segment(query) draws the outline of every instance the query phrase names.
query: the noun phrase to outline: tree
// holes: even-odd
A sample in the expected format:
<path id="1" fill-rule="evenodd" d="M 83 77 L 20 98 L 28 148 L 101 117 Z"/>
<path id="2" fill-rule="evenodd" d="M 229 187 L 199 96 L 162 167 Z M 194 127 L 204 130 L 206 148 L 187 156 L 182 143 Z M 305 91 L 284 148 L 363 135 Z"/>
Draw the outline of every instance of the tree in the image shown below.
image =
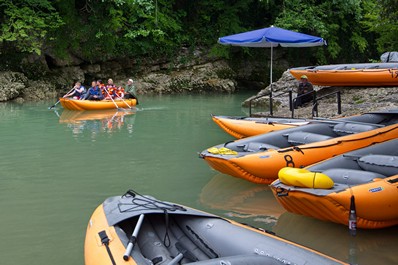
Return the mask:
<path id="1" fill-rule="evenodd" d="M 388 51 L 394 51 L 398 50 L 398 13 L 397 2 L 394 0 L 376 0 L 368 4 L 370 12 L 366 16 L 365 26 L 371 31 L 378 35 L 377 40 L 376 38 L 378 52 L 382 53 Z"/>
<path id="2" fill-rule="evenodd" d="M 362 22 L 364 18 L 368 13 L 374 0 L 329 0 L 325 1 L 309 0 L 292 0 L 283 2 L 283 10 L 276 19 L 276 24 L 289 29 L 301 31 L 320 36 L 326 39 L 328 43 L 327 54 L 318 54 L 319 58 L 324 58 L 322 62 L 329 61 L 329 59 L 340 61 L 344 59 L 346 61 L 359 60 L 363 60 L 371 55 L 372 47 L 373 43 L 368 41 L 374 38 L 373 33 L 367 31 Z"/>
<path id="3" fill-rule="evenodd" d="M 0 15 L 1 26 L 0 31 L 0 43 L 4 44 L 5 42 L 12 43 L 20 52 L 24 52 L 41 54 L 43 44 L 45 42 L 51 31 L 58 29 L 63 23 L 58 14 L 48 1 L 44 0 L 21 0 L 17 1 L 7 0 L 3 0 L 0 4 L 1 8 Z"/>

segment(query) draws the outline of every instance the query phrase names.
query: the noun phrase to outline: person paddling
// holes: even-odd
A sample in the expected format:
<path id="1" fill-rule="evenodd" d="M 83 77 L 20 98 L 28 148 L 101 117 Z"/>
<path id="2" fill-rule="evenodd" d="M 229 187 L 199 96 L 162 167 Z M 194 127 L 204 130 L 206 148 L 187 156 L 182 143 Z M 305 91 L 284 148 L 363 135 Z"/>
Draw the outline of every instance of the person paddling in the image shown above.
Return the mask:
<path id="1" fill-rule="evenodd" d="M 73 96 L 73 99 L 80 99 L 84 97 L 85 95 L 86 90 L 84 86 L 80 83 L 82 82 L 76 82 L 74 87 L 72 91 L 64 96 L 64 98 Z"/>

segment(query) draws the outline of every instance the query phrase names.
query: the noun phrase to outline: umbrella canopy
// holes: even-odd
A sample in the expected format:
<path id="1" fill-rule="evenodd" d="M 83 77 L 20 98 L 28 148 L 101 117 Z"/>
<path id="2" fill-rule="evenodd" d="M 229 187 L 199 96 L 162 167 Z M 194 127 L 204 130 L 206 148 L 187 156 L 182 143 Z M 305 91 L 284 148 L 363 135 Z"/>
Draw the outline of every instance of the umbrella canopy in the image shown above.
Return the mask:
<path id="1" fill-rule="evenodd" d="M 225 45 L 239 46 L 248 47 L 271 47 L 270 79 L 270 83 L 272 86 L 272 67 L 273 47 L 277 47 L 279 45 L 283 47 L 309 47 L 326 45 L 326 41 L 322 38 L 314 36 L 296 32 L 284 29 L 277 27 L 271 26 L 271 27 L 255 30 L 219 38 L 218 43 Z"/>

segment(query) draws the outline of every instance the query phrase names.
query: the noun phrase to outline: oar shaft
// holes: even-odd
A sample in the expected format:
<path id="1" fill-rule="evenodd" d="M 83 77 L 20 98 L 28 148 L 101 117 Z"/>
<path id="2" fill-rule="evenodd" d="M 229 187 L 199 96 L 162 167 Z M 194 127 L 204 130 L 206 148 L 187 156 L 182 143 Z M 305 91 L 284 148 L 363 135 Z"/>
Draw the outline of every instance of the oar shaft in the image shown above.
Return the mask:
<path id="1" fill-rule="evenodd" d="M 116 103 L 113 99 L 112 97 L 106 88 L 104 88 L 104 89 L 114 104 L 117 110 L 118 109 L 119 109 L 118 105 Z"/>
<path id="2" fill-rule="evenodd" d="M 179 253 L 174 259 L 170 261 L 167 265 L 175 265 L 179 263 L 183 257 L 183 254 L 181 253 Z"/>
<path id="3" fill-rule="evenodd" d="M 132 108 L 122 97 L 116 96 L 123 101 L 130 109 Z"/>
<path id="4" fill-rule="evenodd" d="M 141 214 L 138 220 L 136 225 L 129 242 L 127 246 L 126 250 L 123 256 L 123 258 L 126 262 L 128 260 L 131 253 L 136 242 L 138 234 L 144 218 L 144 214 Z"/>
<path id="5" fill-rule="evenodd" d="M 59 99 L 55 104 L 48 108 L 50 109 L 54 108 L 60 101 Z M 74 88 L 74 87 L 66 93 L 63 97 L 64 97 L 71 92 Z"/>

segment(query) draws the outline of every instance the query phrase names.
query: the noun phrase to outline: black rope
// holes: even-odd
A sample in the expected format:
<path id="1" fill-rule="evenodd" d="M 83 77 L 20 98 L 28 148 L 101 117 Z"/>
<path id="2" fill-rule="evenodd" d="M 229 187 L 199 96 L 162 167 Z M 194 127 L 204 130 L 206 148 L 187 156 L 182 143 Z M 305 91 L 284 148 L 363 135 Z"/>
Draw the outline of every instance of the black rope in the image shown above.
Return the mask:
<path id="1" fill-rule="evenodd" d="M 150 197 L 145 196 L 138 193 L 133 190 L 128 190 L 121 198 L 131 198 L 131 203 L 118 203 L 118 208 L 121 213 L 125 212 L 129 212 L 144 208 L 148 210 L 160 210 L 164 212 L 165 220 L 165 225 L 166 231 L 163 240 L 164 245 L 168 248 L 171 244 L 171 241 L 169 233 L 169 212 L 180 211 L 187 211 L 185 208 L 179 205 L 163 202 Z M 122 209 L 121 206 L 128 206 L 128 208 Z M 137 197 L 138 194 L 141 197 Z"/>
<path id="2" fill-rule="evenodd" d="M 165 230 L 166 228 L 165 235 L 163 241 L 164 245 L 167 247 L 169 247 L 171 243 L 170 237 L 169 234 L 169 215 L 167 211 L 168 210 L 164 210 L 165 218 Z"/>
<path id="3" fill-rule="evenodd" d="M 182 206 L 157 200 L 140 194 L 132 190 L 128 190 L 123 196 L 122 194 L 122 198 L 132 198 L 131 203 L 118 203 L 118 208 L 121 213 L 125 212 L 129 212 L 137 210 L 139 208 L 143 208 L 148 210 L 152 210 L 173 211 L 171 212 L 178 211 L 186 211 L 186 209 Z M 121 206 L 131 206 L 127 208 L 122 210 Z M 139 197 L 135 196 L 137 195 L 141 196 Z"/>

